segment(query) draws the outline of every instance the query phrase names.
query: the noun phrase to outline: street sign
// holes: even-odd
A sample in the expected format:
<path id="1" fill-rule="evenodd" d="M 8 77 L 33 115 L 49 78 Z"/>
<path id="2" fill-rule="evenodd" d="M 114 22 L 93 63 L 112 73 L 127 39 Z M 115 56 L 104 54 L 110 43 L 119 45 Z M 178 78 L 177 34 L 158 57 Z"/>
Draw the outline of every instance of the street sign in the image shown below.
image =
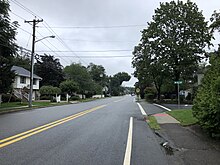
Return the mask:
<path id="1" fill-rule="evenodd" d="M 174 81 L 174 84 L 182 84 L 182 81 Z"/>

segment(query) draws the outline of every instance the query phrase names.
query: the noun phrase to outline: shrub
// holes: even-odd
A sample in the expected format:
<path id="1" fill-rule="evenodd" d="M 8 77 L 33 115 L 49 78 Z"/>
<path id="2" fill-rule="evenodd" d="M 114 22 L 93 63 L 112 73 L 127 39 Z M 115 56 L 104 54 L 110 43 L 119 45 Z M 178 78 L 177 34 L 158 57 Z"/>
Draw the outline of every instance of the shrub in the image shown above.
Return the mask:
<path id="1" fill-rule="evenodd" d="M 3 94 L 2 97 L 2 102 L 21 102 L 21 99 L 18 98 L 13 95 L 9 94 Z"/>
<path id="2" fill-rule="evenodd" d="M 211 66 L 210 66 L 205 74 L 201 85 L 198 90 L 197 94 L 194 100 L 194 104 L 192 109 L 193 111 L 193 115 L 199 120 L 199 124 L 212 135 L 215 134 L 219 134 L 220 132 L 220 56 L 218 55 L 214 55 L 216 56 L 211 56 L 210 62 Z"/>
<path id="3" fill-rule="evenodd" d="M 73 101 L 80 100 L 80 97 L 76 95 L 72 96 L 69 98 L 69 101 Z"/>
<path id="4" fill-rule="evenodd" d="M 155 97 L 155 94 L 151 93 L 147 93 L 146 95 L 145 93 L 145 99 L 148 101 L 152 102 Z"/>
<path id="5" fill-rule="evenodd" d="M 40 100 L 51 100 L 51 97 L 46 95 L 42 95 L 44 96 L 40 96 Z"/>

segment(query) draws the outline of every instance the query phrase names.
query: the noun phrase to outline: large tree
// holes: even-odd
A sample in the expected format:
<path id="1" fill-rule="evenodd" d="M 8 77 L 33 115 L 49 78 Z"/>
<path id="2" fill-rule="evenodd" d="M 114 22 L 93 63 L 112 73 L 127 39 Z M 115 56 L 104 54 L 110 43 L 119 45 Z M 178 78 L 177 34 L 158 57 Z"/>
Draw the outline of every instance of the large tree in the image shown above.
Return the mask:
<path id="1" fill-rule="evenodd" d="M 119 94 L 123 92 L 123 88 L 121 86 L 124 81 L 129 81 L 131 77 L 128 73 L 124 72 L 120 72 L 116 74 L 112 77 L 110 77 L 110 85 L 109 87 L 111 91 L 112 96 L 113 95 L 121 95 Z"/>
<path id="2" fill-rule="evenodd" d="M 30 70 L 30 64 L 31 66 L 30 62 L 30 58 L 26 57 L 27 56 L 22 56 L 18 54 L 17 53 L 14 57 L 13 62 L 15 66 L 19 66 L 24 68 L 28 70 Z"/>
<path id="3" fill-rule="evenodd" d="M 0 50 L 0 105 L 1 103 L 1 98 L 2 94 L 8 92 L 8 91 L 10 88 L 13 81 L 15 75 L 11 69 L 13 65 L 13 56 L 16 52 L 17 47 L 15 43 L 16 28 L 17 26 L 16 22 L 12 23 L 10 22 L 9 13 L 8 13 L 10 9 L 9 10 L 9 5 L 8 1 L 4 0 L 1 0 L 0 3 Z"/>
<path id="4" fill-rule="evenodd" d="M 44 54 L 46 55 L 42 56 L 41 55 L 40 61 L 39 59 L 35 65 L 35 72 L 38 76 L 42 77 L 42 81 L 40 83 L 41 86 L 49 85 L 57 87 L 59 87 L 59 85 L 64 79 L 63 66 L 60 64 L 59 59 L 53 57 L 55 56 L 53 56 Z"/>
<path id="5" fill-rule="evenodd" d="M 87 66 L 88 71 L 90 74 L 93 80 L 100 85 L 103 86 L 105 85 L 106 77 L 107 77 L 105 72 L 105 68 L 101 65 L 97 65 L 92 63 L 90 63 L 88 67 Z"/>
<path id="6" fill-rule="evenodd" d="M 134 48 L 133 54 L 134 56 L 132 64 L 135 69 L 134 76 L 138 78 L 139 82 L 139 86 L 138 86 L 141 90 L 141 97 L 143 98 L 144 96 L 146 87 L 153 87 L 153 83 L 157 91 L 157 99 L 160 100 L 161 92 L 162 85 L 163 85 L 165 80 L 166 80 L 170 77 L 169 74 L 169 69 L 164 60 L 162 59 L 157 58 L 151 48 L 151 44 L 148 44 L 150 43 L 146 41 L 144 45 L 140 44 Z"/>
<path id="7" fill-rule="evenodd" d="M 196 4 L 190 1 L 185 2 L 179 1 L 173 1 L 160 4 L 160 8 L 155 9 L 155 14 L 152 21 L 148 23 L 148 27 L 142 31 L 142 49 L 145 49 L 144 45 L 149 43 L 150 47 L 155 59 L 161 61 L 168 67 L 172 77 L 173 81 L 177 81 L 181 79 L 190 79 L 193 74 L 193 72 L 197 69 L 199 61 L 203 58 L 205 53 L 204 48 L 208 45 L 210 45 L 210 41 L 212 37 L 212 35 L 209 31 L 207 23 L 202 13 L 198 8 Z"/>
<path id="8" fill-rule="evenodd" d="M 93 84 L 91 76 L 88 71 L 86 67 L 81 65 L 82 64 L 77 64 L 73 63 L 69 66 L 67 66 L 64 68 L 65 76 L 66 74 L 66 79 L 71 80 L 72 80 L 78 84 L 79 84 L 79 92 L 83 95 L 90 91 L 91 91 L 92 87 L 93 89 Z"/>

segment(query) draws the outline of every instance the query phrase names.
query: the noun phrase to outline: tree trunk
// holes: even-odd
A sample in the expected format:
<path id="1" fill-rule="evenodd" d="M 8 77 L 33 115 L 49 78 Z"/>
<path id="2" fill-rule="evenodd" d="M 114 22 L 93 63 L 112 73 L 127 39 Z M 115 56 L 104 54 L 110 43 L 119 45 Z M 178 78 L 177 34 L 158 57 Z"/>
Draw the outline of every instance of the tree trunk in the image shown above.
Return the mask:
<path id="1" fill-rule="evenodd" d="M 161 97 L 161 89 L 159 87 L 157 90 L 157 100 L 160 101 Z"/>

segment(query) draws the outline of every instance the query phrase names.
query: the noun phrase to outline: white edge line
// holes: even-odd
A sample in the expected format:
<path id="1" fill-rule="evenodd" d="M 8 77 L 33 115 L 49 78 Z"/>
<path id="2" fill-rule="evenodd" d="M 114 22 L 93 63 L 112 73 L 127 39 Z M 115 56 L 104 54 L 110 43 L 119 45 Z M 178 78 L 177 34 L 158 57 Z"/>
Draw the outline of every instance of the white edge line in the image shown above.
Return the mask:
<path id="1" fill-rule="evenodd" d="M 153 104 L 164 109 L 168 111 L 170 111 L 172 110 L 168 108 L 158 104 L 156 104 L 155 103 Z"/>
<path id="2" fill-rule="evenodd" d="M 125 155 L 123 165 L 130 165 L 131 159 L 132 144 L 132 140 L 133 128 L 133 117 L 130 117 L 129 129 L 128 134 L 127 143 Z"/>
<path id="3" fill-rule="evenodd" d="M 141 103 L 137 103 L 137 105 L 138 105 L 141 112 L 143 116 L 147 116 L 147 115 L 143 108 L 140 104 Z"/>

